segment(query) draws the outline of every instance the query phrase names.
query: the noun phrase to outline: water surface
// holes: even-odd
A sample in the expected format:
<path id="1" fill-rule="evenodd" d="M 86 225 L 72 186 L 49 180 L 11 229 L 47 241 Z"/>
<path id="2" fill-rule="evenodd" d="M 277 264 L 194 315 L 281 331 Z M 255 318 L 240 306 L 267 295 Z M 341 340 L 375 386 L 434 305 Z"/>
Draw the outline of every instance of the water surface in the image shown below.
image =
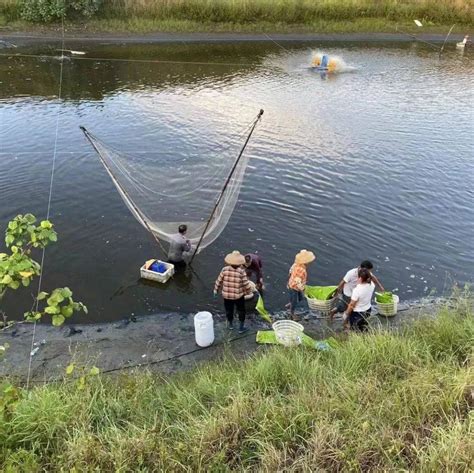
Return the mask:
<path id="1" fill-rule="evenodd" d="M 336 284 L 346 271 L 369 257 L 383 283 L 406 300 L 449 291 L 455 281 L 461 284 L 473 281 L 473 145 L 473 53 L 459 54 L 451 45 L 441 59 L 428 47 L 419 44 L 305 43 L 285 44 L 286 51 L 271 43 L 124 45 L 66 42 L 66 48 L 88 51 L 84 59 L 65 60 L 59 99 L 60 60 L 56 57 L 12 57 L 15 53 L 57 55 L 58 43 L 11 50 L 12 56 L 0 56 L 0 220 L 3 224 L 18 213 L 32 212 L 41 217 L 46 216 L 53 160 L 55 168 L 50 212 L 60 237 L 57 244 L 46 249 L 43 289 L 67 284 L 91 310 L 81 321 L 110 321 L 129 315 L 173 310 L 190 311 L 221 307 L 212 297 L 212 286 L 227 251 L 257 251 L 263 256 L 269 309 L 280 309 L 284 304 L 287 272 L 295 253 L 303 247 L 315 251 L 318 257 L 310 272 L 310 284 Z M 163 287 L 138 281 L 139 266 L 148 258 L 161 256 L 156 243 L 128 212 L 112 183 L 78 127 L 82 124 L 113 146 L 130 154 L 156 157 L 158 167 L 160 155 L 174 153 L 178 160 L 201 153 L 208 157 L 209 170 L 214 169 L 210 149 L 225 149 L 229 160 L 241 144 L 236 137 L 262 107 L 266 112 L 247 150 L 251 158 L 237 206 L 221 237 L 195 259 L 194 270 L 181 275 Z M 338 55 L 354 71 L 323 77 L 306 69 L 315 49 Z M 20 303 L 11 296 L 5 301 L 10 313 L 29 308 L 28 296 Z"/>

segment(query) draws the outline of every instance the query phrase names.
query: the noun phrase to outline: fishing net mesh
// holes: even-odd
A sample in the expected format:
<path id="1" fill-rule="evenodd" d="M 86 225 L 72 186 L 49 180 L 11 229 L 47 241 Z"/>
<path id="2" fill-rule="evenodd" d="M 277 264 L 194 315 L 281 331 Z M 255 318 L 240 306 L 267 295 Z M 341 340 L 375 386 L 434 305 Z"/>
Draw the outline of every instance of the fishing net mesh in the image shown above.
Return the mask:
<path id="1" fill-rule="evenodd" d="M 224 146 L 208 147 L 192 156 L 183 156 L 179 153 L 164 150 L 151 153 L 132 155 L 125 154 L 106 144 L 86 130 L 82 129 L 93 146 L 126 205 L 137 220 L 160 240 L 169 242 L 172 235 L 177 233 L 179 225 L 184 224 L 188 226 L 187 237 L 195 249 L 204 231 L 215 205 L 219 202 L 199 247 L 199 252 L 214 242 L 225 228 L 236 205 L 250 155 L 244 152 L 236 167 L 224 192 L 223 187 L 236 161 L 238 154 L 243 143 L 242 139 L 250 130 L 253 123 L 236 135 Z"/>

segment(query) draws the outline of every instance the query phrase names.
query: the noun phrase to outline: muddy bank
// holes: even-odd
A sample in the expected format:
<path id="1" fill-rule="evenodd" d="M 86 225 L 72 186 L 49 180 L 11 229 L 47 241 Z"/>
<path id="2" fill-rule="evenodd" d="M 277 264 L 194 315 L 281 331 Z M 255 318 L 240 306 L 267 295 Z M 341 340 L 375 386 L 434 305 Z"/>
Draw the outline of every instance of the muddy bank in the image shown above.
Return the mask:
<path id="1" fill-rule="evenodd" d="M 236 331 L 230 332 L 225 328 L 225 317 L 221 314 L 215 315 L 215 341 L 212 346 L 204 349 L 196 346 L 194 336 L 193 314 L 166 313 L 143 317 L 133 317 L 115 323 L 66 326 L 57 328 L 47 325 L 38 325 L 36 329 L 31 369 L 31 378 L 36 382 L 51 380 L 62 376 L 67 365 L 72 362 L 81 365 L 85 364 L 98 366 L 102 372 L 111 373 L 121 370 L 147 366 L 155 371 L 166 374 L 191 369 L 201 362 L 217 359 L 225 353 L 238 357 L 247 356 L 262 348 L 255 341 L 256 331 L 270 328 L 257 314 L 248 315 L 250 331 L 240 336 Z M 0 344 L 8 343 L 10 347 L 7 352 L 5 359 L 0 365 L 0 376 L 10 375 L 23 381 L 27 376 L 33 330 L 33 326 L 29 324 L 19 324 L 0 333 Z M 422 315 L 433 315 L 447 301 L 432 300 L 428 302 L 401 306 L 396 317 L 381 320 L 389 326 L 404 323 Z M 326 319 L 317 318 L 312 314 L 306 312 L 302 323 L 305 327 L 305 332 L 317 340 L 342 332 L 342 320 L 335 320 L 332 324 Z M 276 314 L 276 318 L 282 318 L 285 314 Z"/>
<path id="2" fill-rule="evenodd" d="M 66 31 L 66 42 L 102 42 L 122 44 L 145 43 L 162 43 L 185 42 L 193 43 L 200 42 L 206 43 L 215 42 L 219 43 L 234 42 L 269 42 L 273 41 L 282 42 L 405 42 L 415 41 L 410 35 L 399 33 L 355 33 L 333 34 L 274 34 L 268 35 L 264 34 L 226 33 L 165 33 L 139 34 L 95 33 L 83 33 L 72 31 Z M 0 30 L 0 40 L 6 41 L 20 47 L 61 40 L 61 32 L 48 31 L 43 33 L 31 32 L 13 32 Z M 433 43 L 443 43 L 447 34 L 421 34 L 416 37 L 421 40 Z M 464 34 L 451 34 L 447 41 L 449 44 L 463 39 Z M 7 46 L 0 43 L 0 48 Z"/>

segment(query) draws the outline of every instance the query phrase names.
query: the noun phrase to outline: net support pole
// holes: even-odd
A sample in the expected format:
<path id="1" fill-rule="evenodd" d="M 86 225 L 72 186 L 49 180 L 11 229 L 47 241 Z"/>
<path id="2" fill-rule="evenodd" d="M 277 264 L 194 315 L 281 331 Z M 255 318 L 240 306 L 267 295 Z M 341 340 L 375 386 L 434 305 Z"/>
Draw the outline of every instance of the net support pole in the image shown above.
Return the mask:
<path id="1" fill-rule="evenodd" d="M 135 205 L 125 189 L 122 186 L 115 177 L 112 171 L 106 162 L 102 157 L 97 147 L 92 139 L 90 134 L 86 128 L 82 126 L 78 127 L 80 128 L 91 145 L 97 153 L 102 163 L 105 167 L 111 177 L 116 185 L 127 199 L 133 209 L 142 221 L 145 227 L 152 235 L 160 247 L 164 254 L 167 258 L 167 253 L 160 240 L 151 229 L 147 221 L 139 209 Z"/>
<path id="2" fill-rule="evenodd" d="M 189 264 L 191 264 L 200 247 L 204 237 L 216 212 L 218 207 L 227 188 L 238 164 L 249 141 L 257 124 L 265 110 L 261 109 L 254 122 L 252 126 L 245 142 L 242 147 L 240 152 L 229 174 L 218 198 L 207 222 L 203 232 L 194 251 Z"/>
<path id="3" fill-rule="evenodd" d="M 453 24 L 446 36 L 439 52 L 439 59 L 440 59 L 447 41 L 452 31 L 455 26 L 455 24 Z"/>

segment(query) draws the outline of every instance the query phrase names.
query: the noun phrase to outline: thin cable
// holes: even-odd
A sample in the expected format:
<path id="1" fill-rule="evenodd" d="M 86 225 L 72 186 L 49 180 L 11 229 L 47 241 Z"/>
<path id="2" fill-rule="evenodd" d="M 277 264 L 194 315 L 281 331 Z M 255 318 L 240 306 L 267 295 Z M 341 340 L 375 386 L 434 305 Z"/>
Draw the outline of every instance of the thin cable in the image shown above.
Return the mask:
<path id="1" fill-rule="evenodd" d="M 291 53 L 290 52 L 287 48 L 286 48 L 277 42 L 266 33 L 264 33 L 264 37 L 265 36 L 271 41 L 279 47 L 287 52 Z"/>
<path id="2" fill-rule="evenodd" d="M 257 66 L 260 64 L 254 63 L 229 63 L 215 62 L 193 61 L 181 61 L 165 60 L 143 59 L 112 58 L 83 57 L 75 56 L 65 56 L 60 56 L 61 61 L 66 57 L 70 60 L 82 61 L 109 62 L 120 62 L 143 63 L 172 64 L 207 65 L 214 66 Z M 1 53 L 0 57 L 6 57 L 13 58 L 17 57 L 34 58 L 39 58 L 43 59 L 48 58 L 55 59 L 58 57 L 56 56 L 44 54 L 24 54 L 20 53 L 16 54 L 7 54 Z"/>
<path id="3" fill-rule="evenodd" d="M 399 29 L 397 25 L 394 30 L 398 33 L 399 32 L 403 34 L 411 37 L 415 40 L 419 42 L 423 43 L 432 47 L 438 50 L 440 49 L 440 46 L 422 39 L 415 35 L 404 31 Z"/>
<path id="4" fill-rule="evenodd" d="M 53 154 L 53 157 L 51 173 L 46 220 L 48 220 L 50 216 L 51 203 L 57 154 L 57 148 L 59 133 L 59 124 L 61 108 L 61 103 L 63 74 L 64 56 L 63 54 L 61 57 L 59 77 L 58 106 Z M 28 366 L 26 390 L 29 389 L 33 353 L 36 331 L 37 321 L 34 322 Z M 45 252 L 47 248 L 43 247 L 40 268 L 41 268 L 40 272 L 37 296 L 41 292 L 42 280 L 44 269 Z M 64 15 L 62 21 L 62 48 L 63 50 L 65 45 L 64 24 Z M 37 298 L 36 302 L 36 306 L 35 310 L 38 311 L 39 301 Z"/>

